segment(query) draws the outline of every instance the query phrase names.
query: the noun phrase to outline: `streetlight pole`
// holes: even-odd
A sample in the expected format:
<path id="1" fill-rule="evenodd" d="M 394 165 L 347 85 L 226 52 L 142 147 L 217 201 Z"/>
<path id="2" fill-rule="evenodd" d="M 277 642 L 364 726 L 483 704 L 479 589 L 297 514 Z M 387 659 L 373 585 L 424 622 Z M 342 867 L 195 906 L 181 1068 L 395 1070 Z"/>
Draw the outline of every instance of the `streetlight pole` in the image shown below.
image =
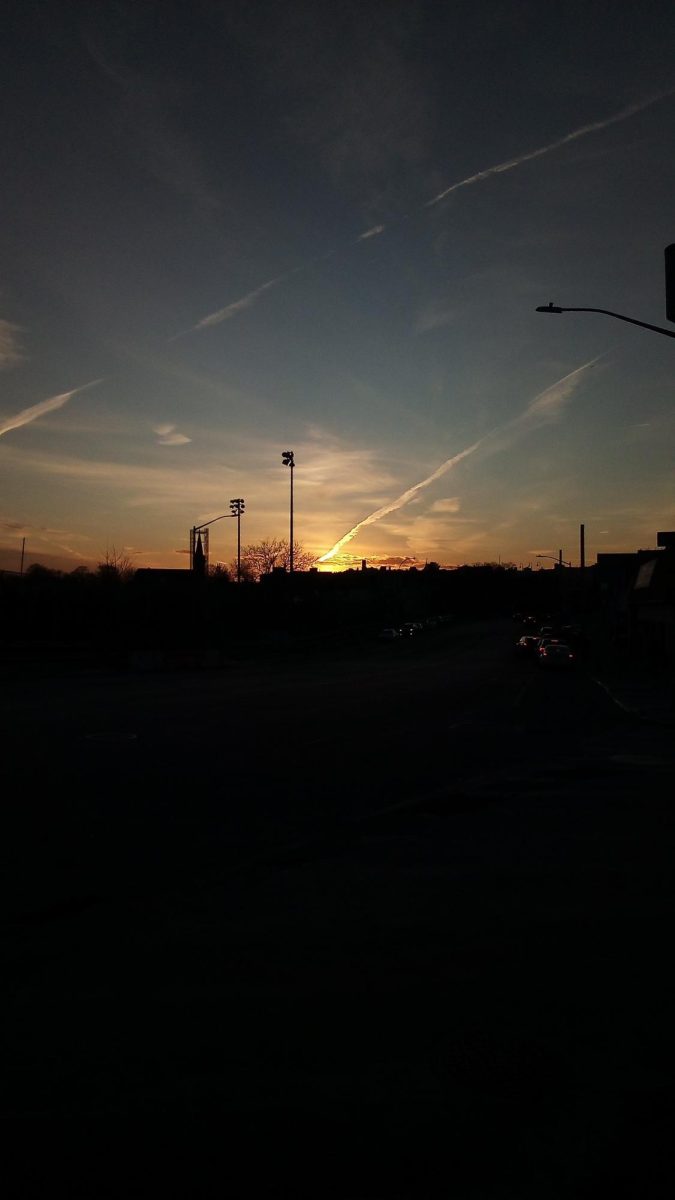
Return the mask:
<path id="1" fill-rule="evenodd" d="M 571 562 L 562 559 L 562 549 L 560 549 L 557 556 L 546 554 L 536 554 L 535 557 L 540 558 L 552 559 L 560 567 L 564 566 L 568 567 L 572 566 Z"/>
<path id="2" fill-rule="evenodd" d="M 585 312 L 601 313 L 632 324 L 639 326 L 668 337 L 675 338 L 675 332 L 661 327 L 638 320 L 612 311 L 599 308 L 583 307 L 562 307 L 554 305 L 552 302 L 547 305 L 537 307 L 536 311 L 544 313 Z"/>
<path id="3" fill-rule="evenodd" d="M 245 509 L 245 502 L 243 498 L 235 498 L 230 501 L 231 516 L 237 518 L 237 583 L 241 583 L 241 547 L 240 528 L 241 516 Z"/>
<path id="4" fill-rule="evenodd" d="M 294 514 L 293 510 L 294 506 L 293 499 L 293 476 L 295 465 L 293 450 L 282 451 L 282 463 L 290 468 L 290 550 L 289 567 L 291 575 L 294 570 L 294 531 L 293 524 Z"/>
<path id="5" fill-rule="evenodd" d="M 665 336 L 675 338 L 675 332 L 653 324 L 647 323 L 613 311 L 600 308 L 582 307 L 560 307 L 551 302 L 546 306 L 538 306 L 536 311 L 547 313 L 580 312 L 589 312 L 600 313 L 636 325 Z M 665 265 L 666 316 L 669 321 L 675 322 L 675 243 L 671 243 L 664 251 Z"/>
<path id="6" fill-rule="evenodd" d="M 212 524 L 226 517 L 234 516 L 234 513 L 227 513 L 219 516 L 198 526 L 193 526 L 190 531 L 190 567 L 194 570 L 194 554 L 197 535 L 208 528 Z"/>

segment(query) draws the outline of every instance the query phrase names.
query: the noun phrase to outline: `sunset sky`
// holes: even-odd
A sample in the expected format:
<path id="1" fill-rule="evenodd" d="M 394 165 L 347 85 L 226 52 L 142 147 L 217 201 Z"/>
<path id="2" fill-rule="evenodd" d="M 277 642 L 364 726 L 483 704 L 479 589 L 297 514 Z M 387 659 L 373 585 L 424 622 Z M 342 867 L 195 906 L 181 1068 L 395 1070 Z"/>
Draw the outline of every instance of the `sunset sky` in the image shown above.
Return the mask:
<path id="1" fill-rule="evenodd" d="M 343 0 L 339 4 L 146 0 L 67 4 L 54 0 L 17 0 L 7 6 L 0 55 L 3 95 L 0 311 L 0 567 L 16 569 L 24 536 L 28 561 L 64 568 L 96 564 L 113 545 L 140 566 L 184 567 L 190 527 L 228 511 L 231 497 L 245 498 L 242 542 L 287 536 L 289 477 L 280 452 L 295 450 L 295 537 L 319 558 L 365 521 L 325 564 L 504 561 L 534 564 L 537 552 L 578 560 L 578 524 L 586 523 L 587 556 L 654 545 L 657 530 L 675 528 L 675 341 L 596 314 L 537 315 L 537 304 L 603 307 L 666 327 L 663 252 L 675 235 L 675 5 L 505 0 L 439 3 Z M 212 526 L 211 560 L 230 561 L 237 547 L 234 521 Z"/>

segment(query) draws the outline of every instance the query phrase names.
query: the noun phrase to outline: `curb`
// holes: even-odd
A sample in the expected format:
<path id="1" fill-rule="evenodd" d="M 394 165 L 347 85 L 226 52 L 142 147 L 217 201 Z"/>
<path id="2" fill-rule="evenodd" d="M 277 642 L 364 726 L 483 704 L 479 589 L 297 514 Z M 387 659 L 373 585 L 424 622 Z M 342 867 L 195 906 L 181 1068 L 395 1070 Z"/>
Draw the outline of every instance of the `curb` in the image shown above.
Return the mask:
<path id="1" fill-rule="evenodd" d="M 667 728 L 675 727 L 675 713 L 669 716 L 663 717 L 657 716 L 642 708 L 627 704 L 617 696 L 610 686 L 596 676 L 591 676 L 592 681 L 603 690 L 611 701 L 625 713 L 645 723 L 652 724 Z"/>

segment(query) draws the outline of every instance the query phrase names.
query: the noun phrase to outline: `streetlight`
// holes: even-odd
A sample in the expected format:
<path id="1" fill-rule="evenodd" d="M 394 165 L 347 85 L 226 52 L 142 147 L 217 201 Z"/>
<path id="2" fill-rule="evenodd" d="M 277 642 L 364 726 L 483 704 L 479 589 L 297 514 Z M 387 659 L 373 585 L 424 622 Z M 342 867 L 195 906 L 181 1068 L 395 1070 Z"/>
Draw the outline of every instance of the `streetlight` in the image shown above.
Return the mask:
<path id="1" fill-rule="evenodd" d="M 234 513 L 226 513 L 219 516 L 198 526 L 193 526 L 190 531 L 190 568 L 197 573 L 203 573 L 204 569 L 208 564 L 208 532 L 204 538 L 204 546 L 201 545 L 201 540 L 198 541 L 198 536 L 212 524 L 222 519 L 235 515 Z M 198 547 L 200 551 L 199 560 L 200 566 L 196 568 L 195 563 Z"/>
<path id="2" fill-rule="evenodd" d="M 245 501 L 241 498 L 235 498 L 230 501 L 231 516 L 237 518 L 237 582 L 241 583 L 241 549 L 240 526 L 241 516 L 245 509 Z"/>
<path id="3" fill-rule="evenodd" d="M 536 311 L 544 313 L 583 312 L 593 312 L 611 316 L 617 319 L 631 323 L 671 338 L 675 338 L 675 332 L 612 311 L 599 308 L 581 307 L 572 307 L 568 308 L 555 305 L 552 302 L 547 305 L 537 307 Z"/>
<path id="4" fill-rule="evenodd" d="M 294 545 L 293 516 L 293 474 L 295 465 L 294 458 L 294 452 L 290 450 L 282 452 L 282 459 L 283 465 L 290 467 L 290 559 L 289 561 L 290 573 L 293 573 L 294 567 Z"/>
<path id="5" fill-rule="evenodd" d="M 576 307 L 568 308 L 555 305 L 551 302 L 546 306 L 539 306 L 535 311 L 549 313 L 576 312 L 595 312 L 610 316 L 639 326 L 668 337 L 675 337 L 675 332 L 664 328 L 635 319 L 613 311 L 599 308 Z M 675 242 L 664 249 L 665 269 L 666 315 L 668 321 L 675 322 Z"/>
<path id="6" fill-rule="evenodd" d="M 558 556 L 555 556 L 547 554 L 536 554 L 535 557 L 540 558 L 552 559 L 554 561 L 560 566 L 565 566 L 570 567 L 572 566 L 571 562 L 563 561 L 562 554 L 562 550 L 559 550 Z"/>

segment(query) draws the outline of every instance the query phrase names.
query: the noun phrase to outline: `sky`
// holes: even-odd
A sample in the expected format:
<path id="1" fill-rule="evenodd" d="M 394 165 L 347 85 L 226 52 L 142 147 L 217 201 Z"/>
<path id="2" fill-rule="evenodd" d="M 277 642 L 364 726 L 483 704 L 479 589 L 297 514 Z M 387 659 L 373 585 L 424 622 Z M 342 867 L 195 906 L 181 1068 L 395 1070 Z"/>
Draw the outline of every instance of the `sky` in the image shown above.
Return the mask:
<path id="1" fill-rule="evenodd" d="M 593 0 L 547 5 L 529 0 L 276 2 L 9 0 L 0 51 L 3 187 L 0 191 L 0 567 L 17 570 L 25 537 L 26 560 L 64 569 L 97 565 L 113 547 L 138 566 L 185 567 L 190 528 L 228 512 L 231 498 L 245 498 L 241 543 L 289 536 L 289 475 L 281 451 L 294 450 L 295 537 L 328 571 L 354 565 L 501 562 L 552 566 L 556 556 L 578 563 L 580 522 L 585 524 L 587 556 L 654 546 L 658 530 L 675 528 L 675 342 L 637 327 L 593 313 L 538 314 L 538 304 L 606 308 L 665 328 L 664 249 L 675 237 L 675 5 L 647 0 L 638 7 Z M 228 518 L 211 525 L 210 561 L 230 562 L 236 552 L 236 525 Z"/>

